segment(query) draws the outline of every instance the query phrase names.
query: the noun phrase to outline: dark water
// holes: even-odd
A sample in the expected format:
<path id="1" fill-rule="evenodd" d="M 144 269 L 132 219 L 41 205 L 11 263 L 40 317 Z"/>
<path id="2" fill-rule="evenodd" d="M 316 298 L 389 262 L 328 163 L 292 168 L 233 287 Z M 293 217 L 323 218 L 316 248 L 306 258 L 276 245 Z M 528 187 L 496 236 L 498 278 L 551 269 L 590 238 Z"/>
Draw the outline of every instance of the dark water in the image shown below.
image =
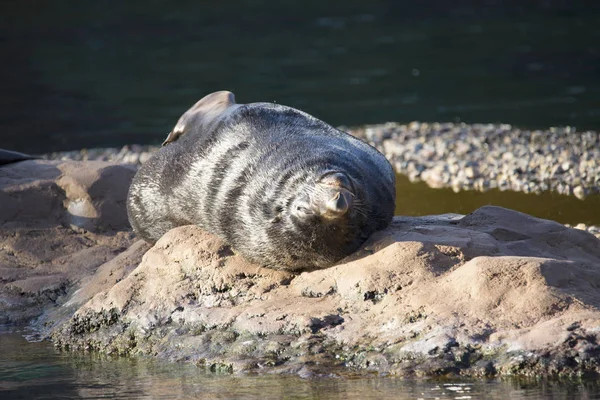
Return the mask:
<path id="1" fill-rule="evenodd" d="M 300 108 L 334 125 L 356 125 L 394 121 L 431 121 L 504 122 L 530 129 L 569 124 L 581 129 L 600 129 L 600 0 L 510 0 L 340 1 L 244 0 L 220 2 L 148 0 L 119 2 L 104 0 L 68 1 L 0 0 L 0 123 L 0 147 L 32 153 L 85 148 L 160 143 L 182 113 L 199 98 L 212 91 L 226 89 L 235 92 L 239 102 L 272 101 Z M 448 190 L 433 190 L 401 181 L 398 213 L 413 215 L 447 212 L 467 213 L 484 204 L 497 204 L 567 223 L 600 223 L 600 199 L 579 200 L 550 194 L 540 196 L 493 192 L 455 194 Z"/>
<path id="2" fill-rule="evenodd" d="M 273 101 L 300 108 L 334 125 L 354 125 L 392 121 L 438 121 L 499 122 L 538 128 L 561 125 L 600 129 L 600 2 L 596 0 L 492 0 L 358 1 L 287 0 L 275 1 L 119 1 L 97 0 L 76 1 L 0 0 L 0 147 L 34 153 L 138 143 L 160 143 L 182 112 L 207 92 L 224 89 L 235 91 L 240 102 Z"/>
<path id="3" fill-rule="evenodd" d="M 369 378 L 351 379 L 329 378 L 303 379 L 295 377 L 267 376 L 240 376 L 205 373 L 193 366 L 164 363 L 145 359 L 104 358 L 90 355 L 76 355 L 56 352 L 48 342 L 27 343 L 20 334 L 0 333 L 0 398 L 4 400 L 19 399 L 97 399 L 102 398 L 127 399 L 303 399 L 499 399 L 600 399 L 600 380 L 584 380 L 556 382 L 530 380 L 526 381 L 508 380 L 448 381 L 407 381 L 391 378 Z"/>

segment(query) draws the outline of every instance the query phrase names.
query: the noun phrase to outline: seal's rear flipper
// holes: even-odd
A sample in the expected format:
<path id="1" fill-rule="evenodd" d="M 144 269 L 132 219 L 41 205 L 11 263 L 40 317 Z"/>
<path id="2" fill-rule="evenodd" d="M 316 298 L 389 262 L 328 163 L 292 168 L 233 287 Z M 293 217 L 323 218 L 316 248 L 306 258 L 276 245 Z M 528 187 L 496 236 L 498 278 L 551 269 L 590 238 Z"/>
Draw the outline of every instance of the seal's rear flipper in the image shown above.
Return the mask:
<path id="1" fill-rule="evenodd" d="M 177 140 L 184 132 L 185 131 L 175 131 L 175 129 L 170 132 L 165 140 L 161 145 L 162 146 L 164 146 L 168 144 Z"/>
<path id="2" fill-rule="evenodd" d="M 184 113 L 166 139 L 161 145 L 164 146 L 179 139 L 182 135 L 192 133 L 198 133 L 207 128 L 225 114 L 227 110 L 236 105 L 234 94 L 228 91 L 220 91 L 209 94 L 200 100 L 192 107 Z"/>
<path id="3" fill-rule="evenodd" d="M 0 149 L 0 165 L 4 165 L 16 162 L 33 159 L 37 159 L 38 157 L 33 156 L 18 152 L 2 149 Z"/>

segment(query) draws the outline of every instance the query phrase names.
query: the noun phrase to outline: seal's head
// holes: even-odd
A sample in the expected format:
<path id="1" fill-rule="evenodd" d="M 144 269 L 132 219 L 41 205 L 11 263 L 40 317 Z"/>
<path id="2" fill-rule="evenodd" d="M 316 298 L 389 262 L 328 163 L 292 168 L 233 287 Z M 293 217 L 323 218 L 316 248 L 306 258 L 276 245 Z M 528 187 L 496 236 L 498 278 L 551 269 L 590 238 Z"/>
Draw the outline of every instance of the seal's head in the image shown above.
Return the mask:
<path id="1" fill-rule="evenodd" d="M 295 215 L 298 219 L 308 222 L 313 219 L 320 219 L 322 223 L 335 223 L 345 217 L 352 208 L 355 195 L 355 190 L 351 180 L 346 173 L 338 171 L 328 171 L 317 178 L 315 183 L 304 188 L 305 193 L 293 202 L 291 209 L 291 213 Z"/>
<path id="2" fill-rule="evenodd" d="M 365 240 L 361 235 L 361 227 L 364 223 L 365 215 L 361 200 L 362 192 L 356 191 L 358 187 L 350 176 L 344 172 L 336 170 L 321 170 L 314 174 L 314 179 L 308 179 L 294 191 L 294 195 L 286 202 L 276 206 L 275 216 L 272 220 L 271 238 L 277 241 L 284 238 L 291 259 L 282 260 L 288 266 L 296 265 L 298 270 L 308 270 L 322 268 L 330 265 L 356 249 Z M 278 245 L 284 245 L 283 240 Z"/>

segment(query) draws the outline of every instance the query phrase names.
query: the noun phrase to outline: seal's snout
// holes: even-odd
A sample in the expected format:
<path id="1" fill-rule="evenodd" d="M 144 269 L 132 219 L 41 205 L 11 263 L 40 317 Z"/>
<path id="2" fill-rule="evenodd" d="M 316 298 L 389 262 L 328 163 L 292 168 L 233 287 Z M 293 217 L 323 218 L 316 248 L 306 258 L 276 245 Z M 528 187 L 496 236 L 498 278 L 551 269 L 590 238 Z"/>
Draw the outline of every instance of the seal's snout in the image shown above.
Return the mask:
<path id="1" fill-rule="evenodd" d="M 335 218 L 341 217 L 347 212 L 350 207 L 352 203 L 352 194 L 347 190 L 343 189 L 340 191 L 336 192 L 336 194 L 326 203 L 324 212 L 321 213 L 323 217 L 330 219 Z"/>
<path id="2" fill-rule="evenodd" d="M 319 194 L 316 200 L 316 205 L 320 215 L 326 219 L 336 219 L 341 217 L 346 214 L 352 205 L 354 195 L 352 182 L 348 176 L 344 173 L 336 171 L 330 171 L 321 176 L 317 184 Z"/>

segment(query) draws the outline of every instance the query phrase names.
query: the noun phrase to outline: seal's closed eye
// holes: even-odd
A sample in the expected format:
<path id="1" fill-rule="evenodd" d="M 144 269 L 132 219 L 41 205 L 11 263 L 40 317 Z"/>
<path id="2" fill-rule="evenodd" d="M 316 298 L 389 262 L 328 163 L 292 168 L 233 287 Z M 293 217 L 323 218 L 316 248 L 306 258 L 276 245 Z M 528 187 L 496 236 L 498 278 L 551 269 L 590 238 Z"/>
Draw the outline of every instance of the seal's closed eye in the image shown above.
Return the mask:
<path id="1" fill-rule="evenodd" d="M 291 209 L 292 214 L 296 216 L 297 218 L 304 219 L 304 220 L 309 219 L 313 217 L 315 213 L 312 209 L 310 204 L 306 203 L 301 203 L 293 206 L 292 211 Z"/>

